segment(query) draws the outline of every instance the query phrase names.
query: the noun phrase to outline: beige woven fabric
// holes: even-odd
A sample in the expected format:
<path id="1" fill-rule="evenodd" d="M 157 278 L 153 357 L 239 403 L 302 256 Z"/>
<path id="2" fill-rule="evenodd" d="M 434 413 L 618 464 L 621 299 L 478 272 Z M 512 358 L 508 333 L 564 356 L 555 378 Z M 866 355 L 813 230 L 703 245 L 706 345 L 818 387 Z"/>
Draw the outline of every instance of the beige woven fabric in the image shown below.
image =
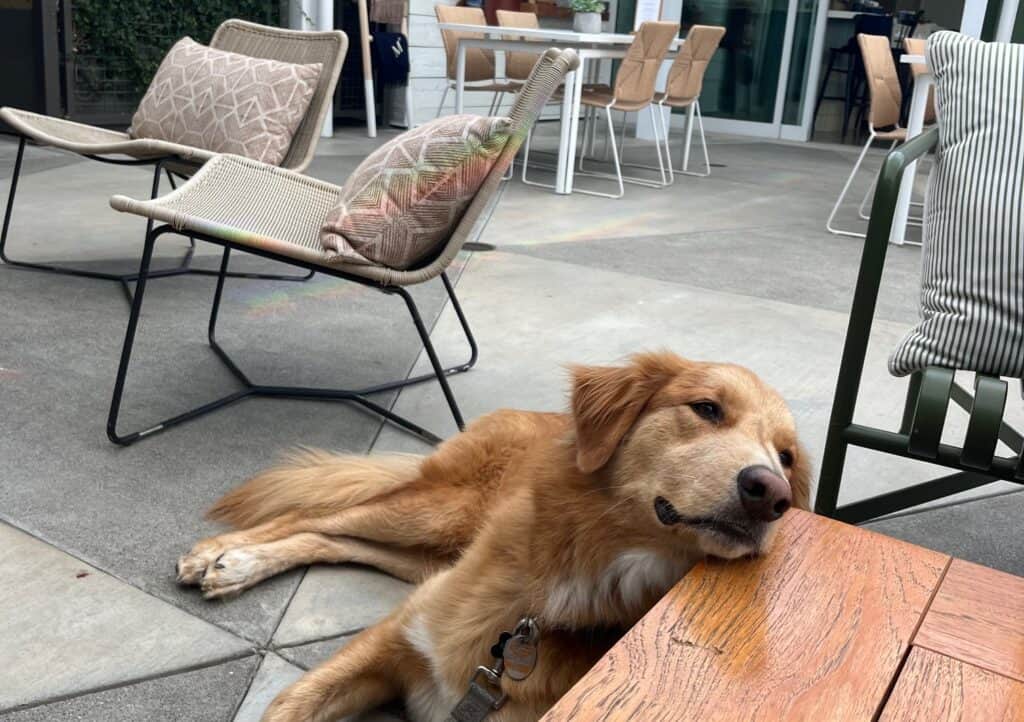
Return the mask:
<path id="1" fill-rule="evenodd" d="M 467 48 L 465 56 L 465 81 L 470 82 L 495 79 L 495 58 L 492 50 L 480 48 Z M 454 23 L 486 26 L 487 22 L 483 10 L 479 8 L 439 5 L 435 5 L 435 13 L 439 23 Z M 459 40 L 465 38 L 484 38 L 482 33 L 461 32 L 449 30 L 441 30 L 442 38 L 446 54 L 446 77 L 450 80 L 456 80 L 456 63 Z"/>
<path id="2" fill-rule="evenodd" d="M 525 80 L 531 72 L 540 54 L 540 50 L 536 53 L 521 51 L 513 51 L 506 53 L 505 70 L 505 77 L 514 80 Z M 533 12 L 519 12 L 499 9 L 495 12 L 499 26 L 534 29 L 539 27 L 538 17 Z"/>
<path id="3" fill-rule="evenodd" d="M 673 41 L 678 36 L 679 24 L 667 22 L 643 22 L 617 72 L 614 87 L 602 84 L 585 84 L 581 91 L 581 105 L 604 107 L 610 106 L 615 110 L 633 112 L 646 108 L 654 99 L 657 76 L 662 63 Z"/>
<path id="4" fill-rule="evenodd" d="M 885 36 L 861 34 L 857 36 L 866 75 L 870 101 L 868 119 L 872 129 L 884 128 L 898 125 L 902 100 L 902 92 L 891 50 L 890 39 Z"/>
<path id="5" fill-rule="evenodd" d="M 656 100 L 663 101 L 666 105 L 682 107 L 688 105 L 698 98 L 702 89 L 703 79 L 709 63 L 726 31 L 725 27 L 715 26 L 694 25 L 690 28 L 669 72 L 665 93 L 657 95 Z"/>
<path id="6" fill-rule="evenodd" d="M 321 64 L 300 65 L 253 57 L 206 47 L 186 37 L 176 43 L 162 61 L 134 116 L 128 134 L 135 138 L 151 138 L 205 149 L 220 153 L 233 153 L 278 166 L 284 160 L 293 137 L 309 106 L 322 68 Z"/>
<path id="7" fill-rule="evenodd" d="M 920 38 L 904 38 L 904 46 L 907 54 L 924 56 L 926 52 L 926 39 Z M 924 117 L 924 123 L 927 125 L 933 124 L 936 120 L 936 114 L 934 98 L 934 86 L 929 88 Z M 928 73 L 928 69 L 926 63 L 911 63 L 911 70 L 916 83 L 919 77 Z"/>
<path id="8" fill-rule="evenodd" d="M 654 97 L 657 75 L 668 50 L 679 31 L 679 24 L 670 22 L 643 22 L 640 27 L 617 72 L 614 88 L 614 94 L 617 101 L 624 105 L 649 104 Z"/>
<path id="9" fill-rule="evenodd" d="M 156 199 L 141 201 L 118 195 L 111 198 L 110 204 L 115 210 L 135 214 L 170 225 L 181 232 L 191 232 L 249 248 L 282 261 L 360 277 L 385 285 L 407 286 L 431 280 L 447 269 L 467 241 L 476 235 L 489 216 L 502 186 L 502 178 L 554 90 L 564 81 L 566 74 L 577 69 L 580 63 L 574 51 L 550 49 L 541 56 L 510 111 L 509 140 L 440 252 L 421 265 L 409 270 L 398 270 L 379 265 L 352 264 L 323 249 L 320 242 L 321 224 L 339 196 L 342 188 L 290 171 L 231 155 L 218 156 L 204 165 L 192 179 L 173 192 Z"/>
<path id="10" fill-rule="evenodd" d="M 443 246 L 496 161 L 501 150 L 508 141 L 509 121 L 505 118 L 457 115 L 441 117 L 400 135 L 375 151 L 361 163 L 344 185 L 337 204 L 325 218 L 321 240 L 325 249 L 351 263 L 374 263 L 403 270 L 413 266 Z"/>

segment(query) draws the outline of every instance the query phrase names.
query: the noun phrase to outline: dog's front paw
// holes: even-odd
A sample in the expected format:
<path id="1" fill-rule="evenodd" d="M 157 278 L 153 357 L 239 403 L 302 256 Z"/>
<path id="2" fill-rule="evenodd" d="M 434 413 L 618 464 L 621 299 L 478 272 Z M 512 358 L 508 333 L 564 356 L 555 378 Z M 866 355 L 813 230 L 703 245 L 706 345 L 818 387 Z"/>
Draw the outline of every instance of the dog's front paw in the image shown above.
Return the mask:
<path id="1" fill-rule="evenodd" d="M 200 586 L 205 598 L 210 599 L 227 597 L 238 593 L 252 586 L 273 574 L 270 561 L 256 546 L 231 549 L 220 555 L 207 568 L 201 579 Z"/>
<path id="2" fill-rule="evenodd" d="M 177 582 L 182 585 L 189 586 L 195 586 L 200 583 L 209 565 L 208 560 L 202 557 L 195 556 L 190 553 L 180 557 L 177 562 L 175 567 Z"/>

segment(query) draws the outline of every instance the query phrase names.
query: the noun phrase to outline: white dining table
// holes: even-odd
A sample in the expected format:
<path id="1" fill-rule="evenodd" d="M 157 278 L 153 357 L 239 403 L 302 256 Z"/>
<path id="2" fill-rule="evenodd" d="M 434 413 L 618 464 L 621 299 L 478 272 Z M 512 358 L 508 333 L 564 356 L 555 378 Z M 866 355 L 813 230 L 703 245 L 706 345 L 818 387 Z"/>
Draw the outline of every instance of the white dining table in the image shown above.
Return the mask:
<path id="1" fill-rule="evenodd" d="M 581 62 L 577 70 L 568 74 L 565 81 L 561 112 L 561 127 L 556 172 L 555 193 L 568 194 L 572 192 L 582 90 L 584 79 L 596 80 L 600 60 L 624 58 L 635 36 L 631 34 L 607 33 L 584 33 L 559 29 L 486 26 L 456 23 L 439 23 L 440 29 L 479 34 L 484 37 L 460 38 L 457 51 L 455 87 L 456 93 L 456 113 L 463 113 L 464 103 L 466 50 L 471 47 L 487 48 L 499 52 L 519 51 L 542 52 L 544 45 L 575 49 Z M 687 149 L 693 125 L 693 103 L 687 116 Z M 670 47 L 670 57 L 676 53 L 684 40 L 678 37 Z"/>
<path id="2" fill-rule="evenodd" d="M 915 181 L 917 161 L 915 161 L 906 168 L 901 184 L 890 233 L 890 242 L 899 245 L 912 242 L 906 241 L 906 229 Z M 907 121 L 907 141 L 923 132 L 924 120 L 929 92 L 933 84 L 933 76 L 930 72 L 914 77 L 914 86 Z M 926 64 L 925 56 L 904 54 L 900 58 L 901 64 Z"/>

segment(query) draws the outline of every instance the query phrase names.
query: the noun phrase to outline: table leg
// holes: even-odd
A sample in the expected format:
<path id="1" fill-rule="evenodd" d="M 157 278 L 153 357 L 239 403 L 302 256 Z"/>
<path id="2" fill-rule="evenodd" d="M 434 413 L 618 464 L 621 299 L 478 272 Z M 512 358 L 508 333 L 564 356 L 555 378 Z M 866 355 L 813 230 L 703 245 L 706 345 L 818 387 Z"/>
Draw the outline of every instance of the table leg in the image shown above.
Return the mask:
<path id="1" fill-rule="evenodd" d="M 463 42 L 459 42 L 457 50 L 456 69 L 456 97 L 455 110 L 456 114 L 462 114 L 464 111 L 464 90 L 465 76 L 466 54 L 466 46 Z"/>
<path id="2" fill-rule="evenodd" d="M 566 179 L 571 171 L 571 163 L 569 159 L 569 144 L 570 128 L 572 121 L 572 112 L 573 100 L 577 83 L 577 78 L 581 78 L 580 68 L 579 70 L 567 73 L 564 83 L 564 90 L 562 104 L 559 142 L 555 189 L 556 193 L 562 194 L 571 193 L 571 186 L 567 188 Z"/>
<path id="3" fill-rule="evenodd" d="M 916 172 L 916 161 L 906 168 L 901 184 L 889 239 L 890 243 L 901 245 L 904 243 L 906 227 Z M 931 75 L 922 75 L 915 79 L 914 89 L 907 124 L 907 140 L 919 135 L 922 131 L 927 99 L 932 82 Z"/>
<path id="4" fill-rule="evenodd" d="M 687 106 L 686 117 L 686 125 L 684 138 L 682 171 L 688 171 L 688 166 L 693 134 L 696 105 L 695 101 Z M 671 115 L 668 117 L 671 119 Z"/>
<path id="5" fill-rule="evenodd" d="M 575 74 L 576 78 L 572 90 L 572 105 L 570 110 L 569 129 L 566 152 L 567 161 L 565 183 L 565 193 L 571 193 L 573 189 L 574 169 L 579 126 L 579 118 L 581 106 L 581 94 L 586 71 L 585 64 L 586 55 L 580 52 L 580 64 Z"/>

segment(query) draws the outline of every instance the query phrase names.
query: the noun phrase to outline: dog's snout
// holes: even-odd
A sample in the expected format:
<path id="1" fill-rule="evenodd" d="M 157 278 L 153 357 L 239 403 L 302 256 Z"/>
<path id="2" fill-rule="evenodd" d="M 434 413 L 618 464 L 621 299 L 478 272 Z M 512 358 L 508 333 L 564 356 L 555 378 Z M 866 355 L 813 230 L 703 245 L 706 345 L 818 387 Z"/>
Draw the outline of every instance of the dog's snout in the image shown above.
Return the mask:
<path id="1" fill-rule="evenodd" d="M 755 520 L 769 522 L 779 519 L 792 505 L 792 492 L 789 482 L 775 473 L 769 467 L 757 465 L 747 467 L 741 470 L 737 477 L 737 482 L 740 499 L 743 507 L 749 516 Z"/>

